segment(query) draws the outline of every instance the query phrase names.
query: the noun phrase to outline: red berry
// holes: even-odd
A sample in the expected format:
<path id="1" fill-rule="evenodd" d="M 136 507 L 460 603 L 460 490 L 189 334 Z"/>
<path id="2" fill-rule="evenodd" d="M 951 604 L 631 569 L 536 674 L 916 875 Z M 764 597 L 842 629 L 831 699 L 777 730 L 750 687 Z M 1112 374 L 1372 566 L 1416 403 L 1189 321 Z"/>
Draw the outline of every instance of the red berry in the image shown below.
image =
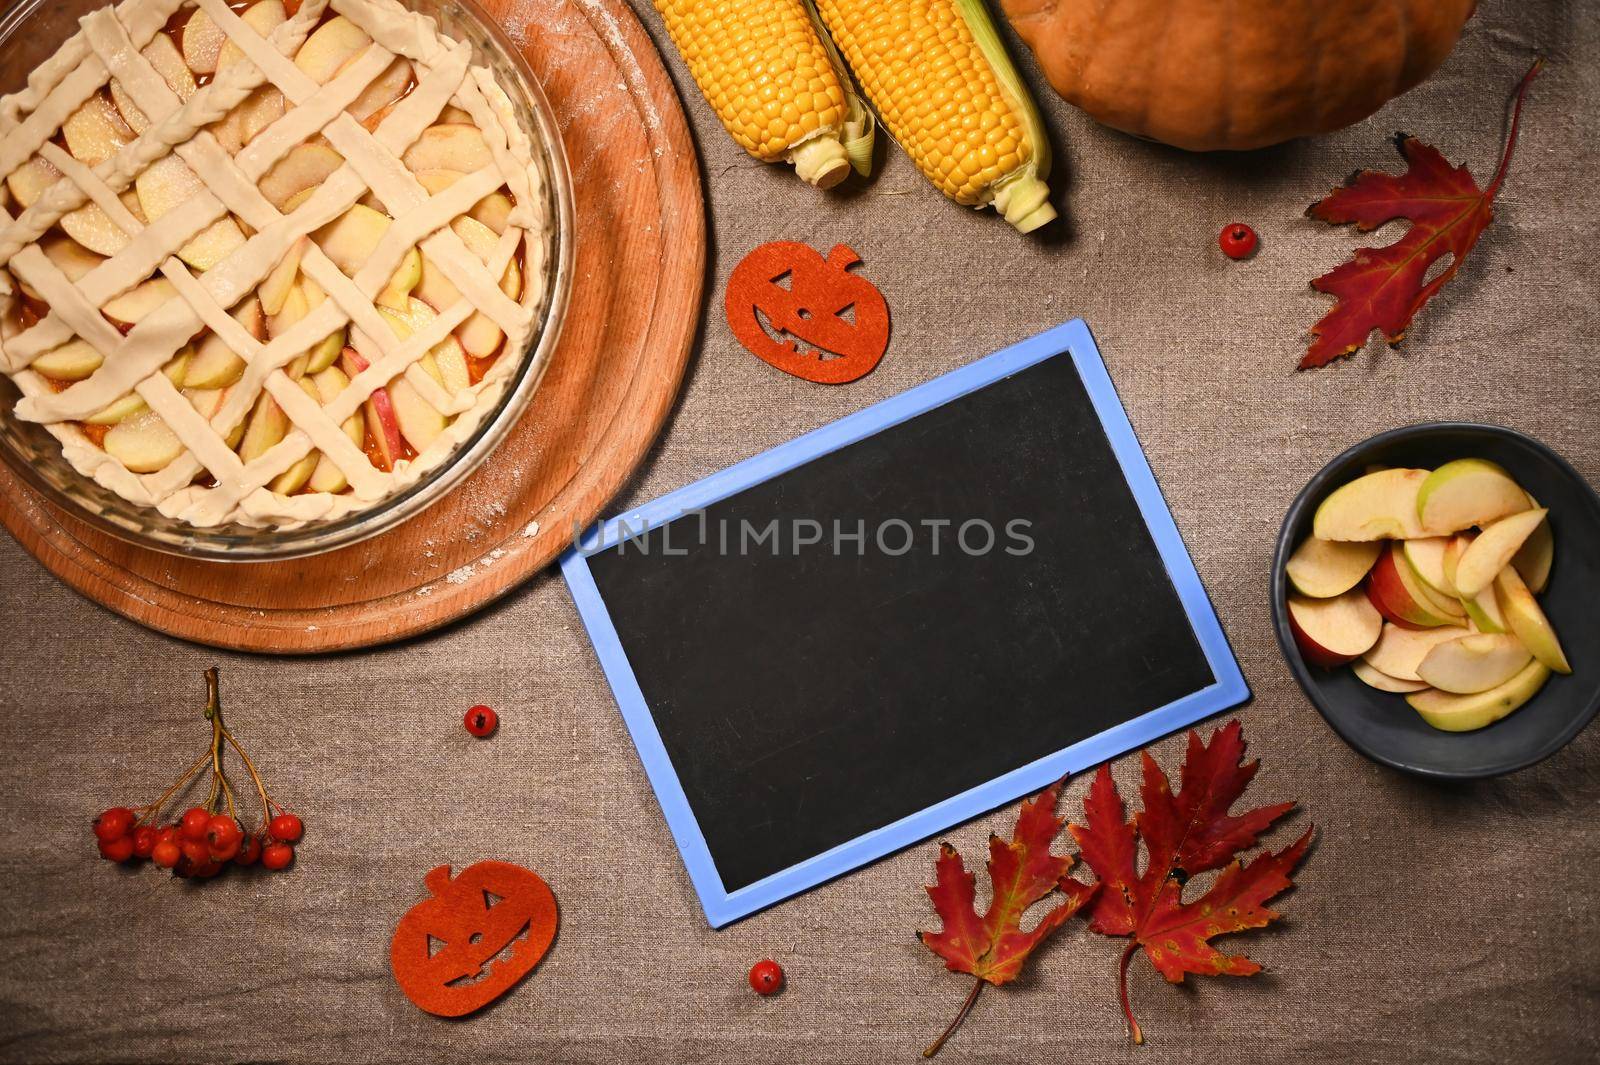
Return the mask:
<path id="1" fill-rule="evenodd" d="M 1237 260 L 1246 258 L 1256 250 L 1259 241 L 1256 232 L 1247 224 L 1235 222 L 1224 227 L 1219 235 L 1219 247 L 1228 257 Z"/>
<path id="2" fill-rule="evenodd" d="M 243 832 L 234 818 L 223 814 L 217 814 L 210 819 L 206 835 L 206 840 L 211 856 L 218 861 L 226 861 L 232 859 L 238 851 L 243 841 Z"/>
<path id="3" fill-rule="evenodd" d="M 756 963 L 751 969 L 748 977 L 750 985 L 759 995 L 766 996 L 774 994 L 784 985 L 784 974 L 782 969 L 774 960 L 766 959 Z"/>
<path id="4" fill-rule="evenodd" d="M 271 838 L 279 842 L 292 844 L 300 840 L 303 833 L 303 823 L 297 815 L 290 813 L 281 813 L 271 819 L 268 827 L 268 831 Z"/>
<path id="5" fill-rule="evenodd" d="M 161 826 L 157 831 L 156 843 L 170 842 L 175 845 L 180 842 L 179 829 L 177 825 L 169 824 L 170 825 Z"/>
<path id="6" fill-rule="evenodd" d="M 274 842 L 263 849 L 261 856 L 261 863 L 267 870 L 278 871 L 287 868 L 293 860 L 294 852 L 292 847 L 284 843 Z"/>
<path id="7" fill-rule="evenodd" d="M 464 723 L 468 732 L 474 736 L 481 738 L 489 736 L 496 730 L 498 722 L 498 714 L 491 708 L 484 705 L 477 705 L 470 708 L 464 716 Z"/>
<path id="8" fill-rule="evenodd" d="M 132 832 L 133 852 L 138 858 L 150 858 L 157 843 L 158 831 L 155 826 L 147 825 L 140 825 Z"/>
<path id="9" fill-rule="evenodd" d="M 99 843 L 99 850 L 102 857 L 108 861 L 117 862 L 125 862 L 132 858 L 134 853 L 134 842 L 131 836 L 123 835 L 109 841 Z"/>
<path id="10" fill-rule="evenodd" d="M 174 841 L 169 839 L 160 841 L 155 844 L 151 857 L 157 866 L 170 869 L 177 865 L 182 855 L 179 845 Z"/>
<path id="11" fill-rule="evenodd" d="M 94 821 L 94 833 L 100 842 L 107 843 L 129 834 L 133 829 L 136 818 L 130 809 L 123 807 L 115 807 L 103 811 Z"/>
<path id="12" fill-rule="evenodd" d="M 234 856 L 232 861 L 241 866 L 248 866 L 253 864 L 260 858 L 262 850 L 262 843 L 260 835 L 248 835 L 244 838 L 238 851 Z"/>
<path id="13" fill-rule="evenodd" d="M 181 818 L 180 827 L 180 833 L 183 839 L 198 842 L 204 840 L 212 817 L 211 813 L 203 807 L 195 806 L 186 811 Z"/>
<path id="14" fill-rule="evenodd" d="M 210 850 L 203 841 L 188 839 L 183 839 L 178 845 L 187 865 L 200 865 L 210 860 Z"/>

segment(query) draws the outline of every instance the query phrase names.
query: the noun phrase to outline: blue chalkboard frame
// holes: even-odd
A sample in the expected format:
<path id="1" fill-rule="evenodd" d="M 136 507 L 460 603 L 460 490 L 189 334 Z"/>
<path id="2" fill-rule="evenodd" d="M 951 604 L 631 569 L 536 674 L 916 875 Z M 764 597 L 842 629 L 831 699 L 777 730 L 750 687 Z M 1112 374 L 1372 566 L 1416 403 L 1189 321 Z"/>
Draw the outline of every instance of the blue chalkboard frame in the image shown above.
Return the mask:
<path id="1" fill-rule="evenodd" d="M 1251 694 L 1085 322 L 1075 319 L 824 426 L 602 523 L 561 557 L 561 569 L 711 926 L 720 927 L 1039 789 L 1069 773 L 1081 771 L 1248 700 Z M 1213 673 L 1213 684 L 794 865 L 737 891 L 726 891 L 586 560 L 641 531 L 659 526 L 1054 357 L 1065 355 L 1073 360 Z"/>

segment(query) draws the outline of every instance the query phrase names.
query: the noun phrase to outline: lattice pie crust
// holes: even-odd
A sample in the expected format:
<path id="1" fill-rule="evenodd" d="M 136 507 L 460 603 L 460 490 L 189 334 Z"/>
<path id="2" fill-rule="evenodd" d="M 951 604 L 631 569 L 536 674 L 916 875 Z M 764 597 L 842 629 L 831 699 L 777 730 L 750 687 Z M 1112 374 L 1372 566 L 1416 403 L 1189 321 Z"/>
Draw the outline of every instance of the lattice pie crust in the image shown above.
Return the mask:
<path id="1" fill-rule="evenodd" d="M 487 69 L 470 65 L 470 47 L 439 35 L 432 21 L 386 0 L 271 0 L 231 8 L 224 0 L 127 0 L 84 17 L 79 30 L 0 110 L 0 363 L 22 391 L 14 416 L 46 425 L 75 469 L 131 500 L 193 525 L 281 525 L 342 516 L 374 505 L 444 463 L 493 408 L 523 360 L 542 305 L 550 237 L 542 176 L 505 93 Z"/>

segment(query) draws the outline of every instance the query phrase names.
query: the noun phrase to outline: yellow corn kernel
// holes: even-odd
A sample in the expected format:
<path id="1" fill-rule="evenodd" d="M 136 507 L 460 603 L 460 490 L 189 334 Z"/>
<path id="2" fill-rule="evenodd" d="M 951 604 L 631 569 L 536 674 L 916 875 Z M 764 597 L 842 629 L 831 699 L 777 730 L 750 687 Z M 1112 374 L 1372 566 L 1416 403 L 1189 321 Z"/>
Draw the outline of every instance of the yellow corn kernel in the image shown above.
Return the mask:
<path id="1" fill-rule="evenodd" d="M 1048 201 L 1049 146 L 1033 102 L 1006 54 L 982 0 L 814 0 L 824 24 L 885 126 L 922 172 L 949 198 L 969 207 L 993 204 L 1020 230 L 1026 233 L 1056 217 Z"/>
<path id="2" fill-rule="evenodd" d="M 800 177 L 825 189 L 843 180 L 852 165 L 865 174 L 870 165 L 873 122 L 851 87 L 803 0 L 654 0 L 668 31 L 705 96 L 735 141 L 759 161 L 793 163 Z"/>

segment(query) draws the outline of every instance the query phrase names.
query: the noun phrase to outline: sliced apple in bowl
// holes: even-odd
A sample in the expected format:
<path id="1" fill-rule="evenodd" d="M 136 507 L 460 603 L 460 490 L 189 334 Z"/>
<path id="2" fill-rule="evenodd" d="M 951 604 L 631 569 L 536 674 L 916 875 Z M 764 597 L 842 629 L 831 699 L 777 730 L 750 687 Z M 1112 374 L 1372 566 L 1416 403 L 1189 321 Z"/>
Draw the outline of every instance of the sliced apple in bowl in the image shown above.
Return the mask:
<path id="1" fill-rule="evenodd" d="M 1504 683 L 1526 666 L 1533 656 L 1515 635 L 1507 634 L 1472 634 L 1438 644 L 1432 648 L 1416 668 L 1420 680 L 1442 691 L 1457 694 L 1473 694 L 1489 690 Z"/>
<path id="2" fill-rule="evenodd" d="M 1526 495 L 1506 471 L 1495 463 L 1479 458 L 1465 458 L 1446 463 L 1432 472 L 1420 487 L 1417 498 L 1418 518 L 1427 535 L 1452 534 L 1474 526 L 1481 526 L 1505 516 L 1527 509 Z"/>
<path id="3" fill-rule="evenodd" d="M 1393 538 L 1408 539 L 1426 536 L 1418 517 L 1417 499 L 1420 488 L 1430 475 L 1428 470 L 1399 468 L 1381 470 L 1364 475 L 1334 491 L 1318 506 L 1313 519 L 1314 535 L 1324 540 L 1369 541 Z"/>
<path id="4" fill-rule="evenodd" d="M 1286 611 L 1291 631 L 1300 650 L 1307 660 L 1317 665 L 1329 668 L 1344 664 L 1364 654 L 1376 643 L 1383 628 L 1383 619 L 1358 588 L 1335 597 L 1318 599 L 1295 595 L 1288 598 Z"/>
<path id="5" fill-rule="evenodd" d="M 1315 598 L 1325 598 L 1340 595 L 1354 587 L 1365 577 L 1385 545 L 1380 541 L 1350 542 L 1323 540 L 1312 535 L 1303 541 L 1288 561 L 1285 573 L 1298 593 Z"/>
<path id="6" fill-rule="evenodd" d="M 1459 626 L 1422 630 L 1408 629 L 1388 622 L 1383 626 L 1379 639 L 1362 657 L 1369 665 L 1392 677 L 1405 681 L 1418 682 L 1423 680 L 1418 671 L 1420 664 L 1433 649 L 1442 644 L 1470 635 L 1468 630 Z"/>
<path id="7" fill-rule="evenodd" d="M 1508 715 L 1525 704 L 1540 691 L 1550 676 L 1550 670 L 1539 661 L 1531 661 L 1510 679 L 1495 688 L 1474 694 L 1454 694 L 1433 689 L 1408 695 L 1406 700 L 1430 726 L 1444 731 L 1459 732 L 1480 729 Z"/>
<path id="8" fill-rule="evenodd" d="M 1488 588 L 1498 574 L 1507 567 L 1537 526 L 1545 521 L 1547 510 L 1539 509 L 1514 514 L 1495 521 L 1484 528 L 1480 534 L 1463 552 L 1457 564 L 1454 582 L 1459 594 L 1465 597 L 1472 597 Z"/>
<path id="9" fill-rule="evenodd" d="M 1431 592 L 1405 560 L 1402 545 L 1392 541 L 1380 554 L 1367 578 L 1367 589 L 1374 606 L 1390 621 L 1398 625 L 1415 628 L 1427 628 L 1455 624 L 1465 616 L 1465 612 L 1457 602 Z"/>

